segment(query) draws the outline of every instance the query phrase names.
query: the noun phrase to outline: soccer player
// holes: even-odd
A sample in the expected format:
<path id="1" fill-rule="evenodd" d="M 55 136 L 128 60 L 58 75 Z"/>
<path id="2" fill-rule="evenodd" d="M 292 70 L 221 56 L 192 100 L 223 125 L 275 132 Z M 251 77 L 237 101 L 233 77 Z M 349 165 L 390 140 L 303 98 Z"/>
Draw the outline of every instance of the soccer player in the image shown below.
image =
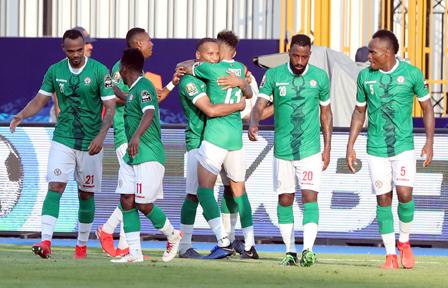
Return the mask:
<path id="1" fill-rule="evenodd" d="M 329 80 L 326 72 L 308 63 L 311 53 L 311 42 L 309 37 L 301 33 L 292 37 L 289 53 L 289 62 L 270 69 L 266 73 L 261 83 L 258 100 L 252 112 L 252 117 L 248 133 L 250 141 L 257 141 L 258 126 L 261 115 L 268 102 L 273 102 L 275 127 L 273 176 L 274 186 L 274 191 L 278 193 L 278 200 L 277 213 L 280 231 L 286 247 L 286 255 L 280 264 L 285 265 L 297 265 L 297 255 L 295 246 L 293 206 L 295 197 L 296 177 L 300 185 L 303 207 L 303 249 L 300 261 L 300 266 L 310 266 L 315 262 L 316 256 L 312 250 L 317 234 L 319 215 L 317 198 L 320 187 L 321 172 L 328 167 L 330 159 L 332 124 L 332 116 L 329 91 Z M 321 154 L 319 116 L 324 140 L 324 148 Z"/>
<path id="2" fill-rule="evenodd" d="M 392 181 L 395 187 L 398 198 L 399 238 L 397 245 L 400 252 L 401 265 L 405 268 L 413 268 L 415 261 L 409 241 L 410 228 L 414 215 L 414 203 L 412 195 L 416 172 L 416 161 L 414 149 L 413 136 L 412 107 L 415 94 L 423 111 L 423 117 L 426 134 L 426 142 L 421 152 L 421 156 L 426 155 L 426 159 L 423 163 L 424 167 L 429 166 L 433 156 L 434 114 L 429 93 L 422 74 L 418 68 L 396 58 L 399 47 L 397 38 L 391 31 L 379 30 L 372 37 L 368 46 L 369 51 L 368 58 L 370 65 L 358 74 L 356 104 L 352 117 L 346 156 L 349 168 L 354 174 L 356 155 L 354 148 L 355 141 L 361 130 L 365 119 L 366 111 L 368 115 L 368 136 L 367 145 L 368 163 L 373 189 L 377 196 L 377 219 L 379 228 L 386 251 L 386 260 L 382 268 L 387 269 L 397 269 L 399 265 L 396 254 L 393 214 L 391 209 L 392 199 Z"/>
<path id="3" fill-rule="evenodd" d="M 60 199 L 66 187 L 68 179 L 73 173 L 78 184 L 79 204 L 79 215 L 78 236 L 75 254 L 75 258 L 85 258 L 87 254 L 87 243 L 94 217 L 95 210 L 94 193 L 100 190 L 102 175 L 102 161 L 103 153 L 102 146 L 108 130 L 112 123 L 115 107 L 115 98 L 112 88 L 112 80 L 106 67 L 102 64 L 90 58 L 84 57 L 84 39 L 80 32 L 74 29 L 65 31 L 62 40 L 62 47 L 67 57 L 49 68 L 44 78 L 41 88 L 35 97 L 28 103 L 26 107 L 15 116 L 10 124 L 10 128 L 13 133 L 22 120 L 38 113 L 56 91 L 60 108 L 59 120 L 54 131 L 52 144 L 50 148 L 47 173 L 48 191 L 43 204 L 41 220 L 42 224 L 41 231 L 42 241 L 33 245 L 32 249 L 35 254 L 43 258 L 49 258 L 51 254 L 51 242 L 54 230 L 59 214 Z M 101 121 L 102 103 L 106 107 L 105 118 Z"/>
<path id="4" fill-rule="evenodd" d="M 121 258 L 110 260 L 115 263 L 143 262 L 140 239 L 140 220 L 138 211 L 142 212 L 152 223 L 155 227 L 167 237 L 167 247 L 161 259 L 166 262 L 171 261 L 176 256 L 181 236 L 180 231 L 174 229 L 164 213 L 154 202 L 163 196 L 163 183 L 165 156 L 163 145 L 161 141 L 161 134 L 157 96 L 155 89 L 151 82 L 142 76 L 144 57 L 140 50 L 135 48 L 130 48 L 124 51 L 120 64 L 120 74 L 124 82 L 129 88 L 125 107 L 124 120 L 126 134 L 128 141 L 128 148 L 119 171 L 119 180 L 122 186 L 120 190 L 121 196 L 120 200 L 123 216 L 124 229 L 130 252 Z"/>
<path id="5" fill-rule="evenodd" d="M 118 246 L 115 251 L 113 240 L 113 233 L 118 224 L 122 223 L 123 217 L 119 206 L 113 212 L 104 225 L 100 226 L 96 231 L 97 236 L 99 239 L 103 249 L 106 253 L 113 257 L 126 255 L 129 251 L 128 246 L 123 228 L 123 225 L 120 226 L 120 236 Z M 128 140 L 126 137 L 124 121 L 124 104 L 123 100 L 118 100 L 113 121 L 114 129 L 114 142 L 118 161 L 120 166 L 124 163 L 123 158 L 128 147 Z M 126 38 L 127 48 L 138 48 L 142 53 L 146 60 L 152 55 L 153 44 L 149 35 L 143 28 L 132 28 L 127 33 Z M 112 73 L 114 84 L 114 91 L 119 99 L 126 99 L 129 90 L 128 86 L 124 84 L 119 73 L 120 61 L 117 61 L 112 69 Z M 165 87 L 162 91 L 165 98 L 179 81 L 179 74 L 175 72 L 172 82 Z M 118 185 L 116 189 L 116 193 L 123 194 L 121 189 L 126 188 Z"/>
<path id="6" fill-rule="evenodd" d="M 187 169 L 186 192 L 187 193 L 181 211 L 181 229 L 183 236 L 179 248 L 179 257 L 184 258 L 201 258 L 200 254 L 192 248 L 191 240 L 198 203 L 197 191 L 198 187 L 197 169 L 198 163 L 197 157 L 199 148 L 203 139 L 203 135 L 206 123 L 206 118 L 221 117 L 244 109 L 246 104 L 243 97 L 241 101 L 231 104 L 212 104 L 206 92 L 206 85 L 202 80 L 190 75 L 186 75 L 182 77 L 179 86 L 179 96 L 184 113 L 187 119 L 187 126 L 185 132 L 186 137 L 187 161 L 188 165 Z M 219 47 L 215 39 L 207 38 L 203 38 L 197 43 L 196 50 L 196 61 L 201 62 L 217 63 L 219 60 Z"/>

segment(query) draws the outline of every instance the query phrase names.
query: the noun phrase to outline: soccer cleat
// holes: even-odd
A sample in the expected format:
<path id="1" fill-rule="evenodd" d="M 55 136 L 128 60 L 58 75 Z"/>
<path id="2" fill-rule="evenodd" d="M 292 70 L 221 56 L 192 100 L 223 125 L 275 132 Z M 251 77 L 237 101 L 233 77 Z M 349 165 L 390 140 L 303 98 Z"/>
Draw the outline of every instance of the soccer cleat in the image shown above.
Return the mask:
<path id="1" fill-rule="evenodd" d="M 164 262 L 168 262 L 174 259 L 178 252 L 179 245 L 183 235 L 182 231 L 176 230 L 173 232 L 178 235 L 173 239 L 168 241 L 167 240 L 167 244 L 166 249 L 162 257 L 162 259 Z"/>
<path id="2" fill-rule="evenodd" d="M 32 246 L 32 250 L 34 254 L 39 256 L 42 258 L 46 259 L 50 258 L 51 254 L 51 241 L 47 240 L 46 240 L 36 243 Z"/>
<path id="3" fill-rule="evenodd" d="M 128 254 L 129 252 L 129 248 L 122 249 L 118 248 L 117 248 L 115 252 L 115 257 L 122 257 Z"/>
<path id="4" fill-rule="evenodd" d="M 393 269 L 399 269 L 398 261 L 397 256 L 398 255 L 393 254 L 389 254 L 387 255 L 386 256 L 386 260 L 382 267 L 382 269 L 388 269 L 386 270 Z"/>
<path id="5" fill-rule="evenodd" d="M 122 257 L 116 258 L 111 260 L 112 263 L 134 263 L 143 262 L 144 260 L 144 258 L 141 252 L 141 250 L 138 254 L 137 252 L 136 255 L 133 255 L 129 253 Z"/>
<path id="6" fill-rule="evenodd" d="M 315 262 L 316 260 L 316 256 L 314 252 L 308 249 L 307 249 L 303 251 L 302 254 L 300 261 L 300 266 L 304 267 L 308 267 L 312 266 Z"/>
<path id="7" fill-rule="evenodd" d="M 228 257 L 234 254 L 235 250 L 234 249 L 231 245 L 224 247 L 220 247 L 217 245 L 211 250 L 209 255 L 203 257 L 203 259 L 220 259 Z"/>
<path id="8" fill-rule="evenodd" d="M 102 226 L 99 226 L 96 231 L 95 233 L 97 237 L 100 241 L 102 248 L 109 256 L 114 257 L 116 256 L 116 251 L 114 247 L 113 236 L 112 234 L 107 233 L 102 230 Z"/>
<path id="9" fill-rule="evenodd" d="M 284 257 L 280 263 L 283 266 L 293 266 L 297 265 L 297 253 L 289 252 L 287 252 L 285 257 Z"/>
<path id="10" fill-rule="evenodd" d="M 197 259 L 201 259 L 203 256 L 199 253 L 193 248 L 188 248 L 183 254 L 179 253 L 179 258 L 184 258 Z"/>
<path id="11" fill-rule="evenodd" d="M 252 246 L 249 251 L 247 251 L 243 250 L 243 252 L 240 257 L 242 259 L 259 259 L 259 256 L 255 248 L 255 246 Z"/>
<path id="12" fill-rule="evenodd" d="M 244 241 L 238 240 L 234 240 L 231 245 L 232 245 L 233 249 L 239 254 L 242 255 L 244 252 L 245 248 Z"/>
<path id="13" fill-rule="evenodd" d="M 85 259 L 87 256 L 87 246 L 80 246 L 76 245 L 74 258 L 77 259 Z"/>
<path id="14" fill-rule="evenodd" d="M 409 241 L 402 243 L 404 242 L 397 241 L 397 246 L 400 252 L 400 261 L 403 268 L 407 269 L 411 269 L 414 267 L 415 263 L 415 258 L 412 251 L 411 246 Z"/>

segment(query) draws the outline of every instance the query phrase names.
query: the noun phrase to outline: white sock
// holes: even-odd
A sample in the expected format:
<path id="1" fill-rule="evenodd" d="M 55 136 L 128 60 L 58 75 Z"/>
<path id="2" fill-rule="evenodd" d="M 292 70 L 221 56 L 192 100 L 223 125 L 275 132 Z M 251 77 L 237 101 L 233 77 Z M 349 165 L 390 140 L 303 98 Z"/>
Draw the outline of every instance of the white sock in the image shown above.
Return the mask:
<path id="1" fill-rule="evenodd" d="M 254 230 L 253 226 L 247 226 L 249 227 L 242 228 L 243 233 L 245 242 L 245 250 L 248 251 L 250 250 L 252 246 L 255 246 L 254 234 Z"/>
<path id="2" fill-rule="evenodd" d="M 129 247 L 126 238 L 126 233 L 124 231 L 124 226 L 122 221 L 121 220 L 120 227 L 120 234 L 119 238 L 118 247 L 119 249 L 123 250 Z"/>
<path id="3" fill-rule="evenodd" d="M 51 241 L 52 239 L 53 234 L 55 226 L 56 226 L 57 218 L 53 216 L 47 215 L 42 215 L 41 218 L 41 240 L 43 241 L 47 241 L 45 240 Z"/>
<path id="4" fill-rule="evenodd" d="M 404 243 L 409 241 L 409 237 L 410 233 L 411 225 L 412 222 L 404 223 L 406 222 L 399 221 L 399 230 L 400 232 L 399 237 L 399 241 L 403 243 Z"/>
<path id="5" fill-rule="evenodd" d="M 223 228 L 227 234 L 230 241 L 231 242 L 233 242 L 235 239 L 235 228 L 237 221 L 238 217 L 238 213 L 231 213 L 233 214 L 225 213 L 221 213 L 221 216 L 223 224 Z"/>
<path id="6" fill-rule="evenodd" d="M 114 233 L 115 228 L 121 223 L 123 222 L 123 215 L 121 210 L 117 207 L 115 209 L 109 218 L 104 225 L 103 224 L 102 230 L 107 233 L 110 234 Z"/>
<path id="7" fill-rule="evenodd" d="M 311 252 L 314 245 L 318 230 L 318 225 L 315 223 L 308 223 L 303 226 L 303 250 L 309 249 Z"/>
<path id="8" fill-rule="evenodd" d="M 82 223 L 78 222 L 78 232 L 77 245 L 80 246 L 86 246 L 88 240 L 90 235 L 91 229 L 93 222 L 91 223 Z"/>
<path id="9" fill-rule="evenodd" d="M 386 234 L 381 234 L 382 239 L 386 250 L 386 254 L 389 255 L 394 255 L 396 254 L 395 243 L 395 233 L 390 233 Z"/>
<path id="10" fill-rule="evenodd" d="M 170 219 L 166 219 L 166 221 L 164 225 L 159 231 L 164 234 L 167 238 L 168 241 L 171 241 L 177 238 L 178 236 L 178 234 L 174 228 L 171 224 L 169 220 Z"/>
<path id="11" fill-rule="evenodd" d="M 182 231 L 183 235 L 183 237 L 180 242 L 179 247 L 179 253 L 181 254 L 185 253 L 188 249 L 192 248 L 192 236 L 194 228 L 194 225 L 192 225 L 180 224 L 180 230 Z"/>
<path id="12" fill-rule="evenodd" d="M 225 247 L 230 245 L 230 242 L 227 234 L 223 227 L 221 217 L 217 217 L 208 221 L 209 225 L 216 237 L 218 242 L 219 247 Z"/>
<path id="13" fill-rule="evenodd" d="M 295 241 L 294 230 L 294 225 L 293 223 L 290 223 L 286 224 L 279 224 L 279 228 L 282 236 L 283 241 L 285 244 L 286 248 L 286 252 L 289 252 L 296 253 Z"/>
<path id="14" fill-rule="evenodd" d="M 128 245 L 129 245 L 130 253 L 130 254 L 134 256 L 138 256 L 142 254 L 141 248 L 140 235 L 140 231 L 136 232 L 134 232 L 126 233 L 126 237 Z"/>

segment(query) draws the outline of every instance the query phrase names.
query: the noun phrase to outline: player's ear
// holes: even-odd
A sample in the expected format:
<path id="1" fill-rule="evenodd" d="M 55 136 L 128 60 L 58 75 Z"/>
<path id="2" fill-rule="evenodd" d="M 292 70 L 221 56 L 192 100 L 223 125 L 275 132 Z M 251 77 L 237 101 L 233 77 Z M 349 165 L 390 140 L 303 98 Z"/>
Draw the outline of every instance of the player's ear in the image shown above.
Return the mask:
<path id="1" fill-rule="evenodd" d="M 235 58 L 236 54 L 236 50 L 234 50 L 232 57 L 233 58 Z"/>
<path id="2" fill-rule="evenodd" d="M 198 51 L 196 51 L 195 56 L 196 56 L 196 60 L 199 60 L 200 58 L 200 52 Z"/>

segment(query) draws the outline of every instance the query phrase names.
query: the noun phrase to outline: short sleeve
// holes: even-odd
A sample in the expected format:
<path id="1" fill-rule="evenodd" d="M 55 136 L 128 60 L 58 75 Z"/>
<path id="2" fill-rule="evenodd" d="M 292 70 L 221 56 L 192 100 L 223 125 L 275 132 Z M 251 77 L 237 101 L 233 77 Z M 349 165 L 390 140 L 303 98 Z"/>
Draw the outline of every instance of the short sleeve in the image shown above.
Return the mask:
<path id="1" fill-rule="evenodd" d="M 98 79 L 100 95 L 102 100 L 105 101 L 113 99 L 115 99 L 115 95 L 112 88 L 113 82 L 108 70 L 104 65 L 100 65 L 98 69 Z"/>
<path id="2" fill-rule="evenodd" d="M 140 107 L 143 114 L 146 110 L 150 109 L 154 110 L 157 104 L 158 99 L 157 96 L 156 92 L 154 88 L 148 85 L 145 85 L 145 86 L 140 92 L 138 96 L 139 100 Z"/>
<path id="3" fill-rule="evenodd" d="M 414 72 L 414 84 L 413 89 L 414 93 L 419 101 L 424 101 L 430 98 L 429 89 L 428 91 L 428 86 L 421 71 L 415 67 Z"/>
<path id="4" fill-rule="evenodd" d="M 360 106 L 361 107 L 366 105 L 367 97 L 364 87 L 363 82 L 362 71 L 358 74 L 357 83 L 357 87 L 356 102 L 356 106 Z"/>
<path id="5" fill-rule="evenodd" d="M 54 66 L 52 65 L 47 71 L 44 77 L 42 84 L 40 88 L 39 93 L 48 96 L 52 96 L 55 91 L 54 84 L 53 86 L 54 72 Z"/>
<path id="6" fill-rule="evenodd" d="M 117 86 L 120 90 L 126 93 L 129 92 L 129 87 L 125 84 L 124 83 L 119 72 L 119 62 L 117 62 L 114 66 L 112 70 L 112 78 L 113 84 Z"/>
<path id="7" fill-rule="evenodd" d="M 195 104 L 198 99 L 202 97 L 207 95 L 206 92 L 206 86 L 203 82 L 198 79 L 197 79 L 190 77 L 192 79 L 188 81 L 182 83 L 181 87 L 179 87 L 182 94 L 190 101 L 194 104 Z"/>
<path id="8" fill-rule="evenodd" d="M 200 62 L 196 63 L 193 66 L 192 72 L 193 76 L 205 79 L 210 80 L 213 78 L 212 75 L 212 66 L 215 65 L 207 62 Z"/>
<path id="9" fill-rule="evenodd" d="M 271 102 L 273 101 L 272 97 L 271 96 L 274 92 L 274 88 L 272 78 L 272 71 L 270 68 L 264 75 L 260 84 L 258 97 L 263 98 Z"/>
<path id="10" fill-rule="evenodd" d="M 320 87 L 319 96 L 320 105 L 325 106 L 329 105 L 330 103 L 330 88 L 329 79 L 326 73 L 327 72 L 323 72 L 323 75 L 319 84 Z"/>

